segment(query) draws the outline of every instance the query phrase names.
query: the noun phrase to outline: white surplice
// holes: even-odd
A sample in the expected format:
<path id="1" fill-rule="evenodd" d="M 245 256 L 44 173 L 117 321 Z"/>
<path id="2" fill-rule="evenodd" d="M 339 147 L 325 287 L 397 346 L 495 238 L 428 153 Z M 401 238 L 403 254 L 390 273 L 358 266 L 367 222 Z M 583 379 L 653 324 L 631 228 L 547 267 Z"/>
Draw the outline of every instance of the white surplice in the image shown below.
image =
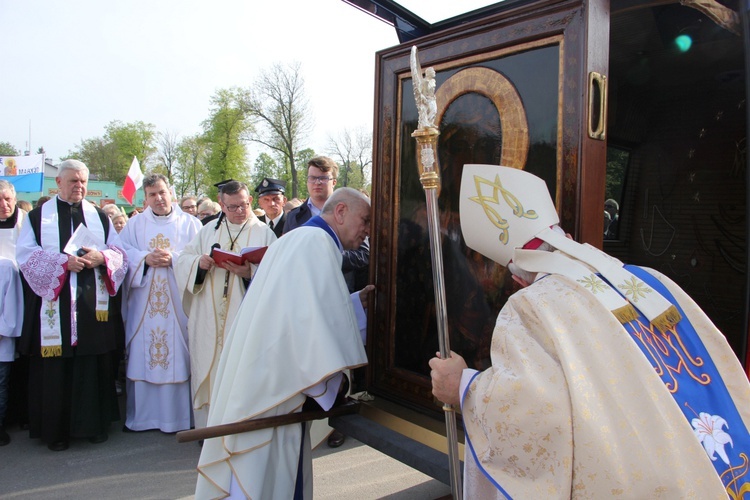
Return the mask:
<path id="1" fill-rule="evenodd" d="M 21 333 L 22 320 L 23 294 L 18 270 L 14 261 L 0 256 L 0 362 L 12 362 L 15 358 L 15 338 L 19 337 Z"/>
<path id="2" fill-rule="evenodd" d="M 149 208 L 129 221 L 120 235 L 130 263 L 126 285 L 126 303 L 125 326 L 128 357 L 127 378 L 127 411 L 126 426 L 132 430 L 144 430 L 157 428 L 165 432 L 174 432 L 190 428 L 192 424 L 189 381 L 190 374 L 186 316 L 183 311 L 182 291 L 177 284 L 173 267 L 154 268 L 146 265 L 145 257 L 157 247 L 171 251 L 173 265 L 186 245 L 197 235 L 202 226 L 197 218 L 182 212 L 174 202 L 171 214 L 159 217 Z"/>
<path id="3" fill-rule="evenodd" d="M 0 298 L 1 302 L 0 309 L 0 362 L 9 362 L 15 360 L 15 338 L 20 336 L 23 317 L 23 298 L 16 260 L 16 243 L 27 214 L 24 210 L 17 208 L 17 216 L 15 225 L 11 228 L 0 228 L 0 259 L 6 259 L 10 262 L 0 264 L 3 268 L 0 277 Z"/>
<path id="4" fill-rule="evenodd" d="M 208 421 L 210 426 L 301 411 L 308 390 L 342 371 L 366 364 L 366 357 L 358 324 L 341 268 L 342 257 L 340 248 L 329 233 L 317 227 L 302 227 L 285 235 L 270 247 L 254 278 L 227 337 L 218 368 Z M 241 495 L 256 499 L 293 497 L 299 464 L 303 470 L 304 496 L 309 499 L 312 493 L 309 435 L 302 444 L 302 425 L 296 424 L 206 440 L 200 457 L 196 499 L 223 498 L 229 495 L 233 480 Z"/>
<path id="5" fill-rule="evenodd" d="M 226 334 L 244 297 L 246 289 L 243 279 L 219 267 L 214 267 L 207 272 L 202 283 L 196 284 L 199 260 L 202 255 L 209 254 L 213 245 L 218 243 L 221 249 L 237 252 L 242 248 L 267 246 L 277 240 L 272 230 L 251 213 L 246 224 L 233 224 L 224 219 L 217 229 L 215 223 L 210 223 L 202 228 L 198 236 L 183 249 L 174 266 L 178 285 L 184 292 L 184 309 L 188 317 L 188 327 L 190 358 L 192 402 L 196 427 L 206 427 L 212 386 Z"/>

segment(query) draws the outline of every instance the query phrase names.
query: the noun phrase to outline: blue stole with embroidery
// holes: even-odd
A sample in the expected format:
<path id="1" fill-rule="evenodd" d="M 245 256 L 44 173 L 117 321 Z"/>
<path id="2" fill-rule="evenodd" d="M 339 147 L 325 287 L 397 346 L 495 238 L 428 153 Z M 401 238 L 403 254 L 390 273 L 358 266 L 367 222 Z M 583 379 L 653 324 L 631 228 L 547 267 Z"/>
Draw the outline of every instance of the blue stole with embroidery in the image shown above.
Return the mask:
<path id="1" fill-rule="evenodd" d="M 627 270 L 639 278 L 670 302 L 679 310 L 682 320 L 664 334 L 650 324 L 648 320 L 640 314 L 638 319 L 623 325 L 646 357 L 651 363 L 691 425 L 695 435 L 706 451 L 723 483 L 730 498 L 741 498 L 750 493 L 750 435 L 731 396 L 717 368 L 692 324 L 673 296 L 659 280 L 638 266 L 624 266 Z"/>

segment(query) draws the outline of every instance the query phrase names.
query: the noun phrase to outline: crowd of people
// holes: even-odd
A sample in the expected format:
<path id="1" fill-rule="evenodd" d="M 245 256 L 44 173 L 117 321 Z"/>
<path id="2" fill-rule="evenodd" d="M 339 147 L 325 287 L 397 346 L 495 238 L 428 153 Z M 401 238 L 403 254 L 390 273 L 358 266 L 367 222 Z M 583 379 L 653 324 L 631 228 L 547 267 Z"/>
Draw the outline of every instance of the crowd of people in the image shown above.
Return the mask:
<path id="1" fill-rule="evenodd" d="M 36 206 L 23 208 L 11 183 L 0 180 L 0 278 L 2 297 L 0 309 L 0 447 L 10 443 L 5 420 L 10 406 L 12 420 L 55 451 L 65 451 L 77 438 L 96 443 L 106 442 L 112 422 L 121 420 L 117 396 L 125 396 L 124 433 L 157 429 L 166 433 L 207 426 L 221 355 L 231 328 L 259 268 L 259 260 L 214 260 L 215 253 L 238 254 L 248 248 L 269 248 L 292 228 L 286 226 L 288 211 L 310 206 L 317 215 L 332 196 L 339 168 L 330 158 L 318 157 L 311 159 L 310 193 L 326 192 L 304 201 L 286 199 L 284 181 L 266 178 L 252 191 L 245 183 L 231 179 L 218 183 L 218 201 L 188 195 L 176 202 L 168 179 L 159 173 L 144 176 L 144 208 L 127 214 L 114 204 L 99 208 L 86 200 L 89 169 L 79 160 L 67 160 L 58 165 L 57 196 L 40 198 Z M 339 271 L 341 282 L 345 283 L 344 273 L 367 269 L 369 254 L 366 232 L 358 232 L 365 254 Z M 359 207 L 366 197 L 357 191 L 343 187 L 334 205 Z M 349 218 L 332 231 L 339 242 L 344 240 L 355 221 Z M 304 220 L 295 218 L 296 228 L 312 217 L 309 210 Z M 328 165 L 324 177 L 315 165 Z M 253 193 L 257 195 L 258 211 L 253 210 Z"/>
<path id="2" fill-rule="evenodd" d="M 168 433 L 332 407 L 351 387 L 350 371 L 367 363 L 365 351 L 368 300 L 376 288 L 361 277 L 369 263 L 370 201 L 365 194 L 347 187 L 335 189 L 338 167 L 329 157 L 315 157 L 307 164 L 308 199 L 287 213 L 284 183 L 267 177 L 255 188 L 262 217 L 255 215 L 250 188 L 235 179 L 219 182 L 218 213 L 210 201 L 188 196 L 174 203 L 167 177 L 155 173 L 144 177 L 145 210 L 115 225 L 121 211 L 104 212 L 85 200 L 89 169 L 79 161 L 67 160 L 58 167 L 58 194 L 28 212 L 19 208 L 12 184 L 0 179 L 0 446 L 11 442 L 3 425 L 9 402 L 28 409 L 19 422 L 54 451 L 63 451 L 79 437 L 98 444 L 107 440 L 110 424 L 120 419 L 116 385 L 120 365 L 125 363 L 126 433 L 155 429 Z M 478 373 L 455 353 L 430 359 L 433 394 L 444 404 L 462 409 L 465 434 L 464 494 L 466 498 L 601 498 L 615 495 L 630 498 L 742 498 L 750 489 L 750 383 L 722 334 L 678 285 L 654 270 L 625 265 L 595 248 L 566 238 L 544 181 L 522 170 L 488 165 L 465 165 L 460 194 L 461 227 L 466 245 L 507 268 L 520 287 L 499 314 L 492 342 L 492 367 Z M 197 469 L 196 498 L 312 498 L 310 426 L 303 422 L 205 439 Z"/>

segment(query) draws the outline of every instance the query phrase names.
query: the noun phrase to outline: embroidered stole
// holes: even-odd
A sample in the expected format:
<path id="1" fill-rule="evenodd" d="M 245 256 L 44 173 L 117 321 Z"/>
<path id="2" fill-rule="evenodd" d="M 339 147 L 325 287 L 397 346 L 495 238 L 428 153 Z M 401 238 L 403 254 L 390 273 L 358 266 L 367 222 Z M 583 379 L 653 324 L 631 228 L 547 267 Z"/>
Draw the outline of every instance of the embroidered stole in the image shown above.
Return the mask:
<path id="1" fill-rule="evenodd" d="M 599 263 L 598 270 L 608 266 L 607 275 L 594 272 L 578 261 L 557 253 L 516 249 L 513 260 L 526 271 L 562 275 L 574 280 L 584 287 L 617 318 L 652 365 L 690 424 L 697 439 L 701 442 L 723 483 L 730 498 L 741 498 L 750 491 L 750 434 L 714 362 L 688 318 L 668 289 L 651 274 L 636 266 L 627 266 L 590 246 L 586 251 L 588 257 L 596 257 Z M 627 276 L 631 286 L 622 286 L 623 276 Z M 657 311 L 670 311 L 668 321 L 664 321 L 665 316 Z M 566 243 L 558 239 L 555 243 L 559 248 Z M 615 283 L 609 280 L 615 276 Z"/>
<path id="2" fill-rule="evenodd" d="M 624 267 L 663 297 L 670 301 L 679 311 L 683 319 L 665 332 L 661 332 L 642 315 L 633 321 L 623 325 L 656 371 L 693 428 L 694 433 L 705 449 L 725 487 L 729 497 L 735 499 L 742 498 L 750 492 L 750 434 L 714 362 L 691 323 L 675 299 L 662 283 L 646 271 L 635 266 Z"/>
<path id="3" fill-rule="evenodd" d="M 52 298 L 43 298 L 43 302 L 40 312 L 41 353 L 43 357 L 62 356 L 62 336 L 60 320 L 60 304 L 59 295 Z M 65 245 L 60 243 L 57 197 L 41 206 L 40 242 L 42 249 L 47 252 L 60 253 Z M 108 317 L 109 297 L 105 283 L 98 268 L 94 268 L 96 287 L 96 317 L 98 321 L 107 321 Z M 84 218 L 84 223 L 103 245 L 106 241 L 105 232 L 97 211 L 92 205 L 84 200 L 80 205 Z M 70 306 L 70 323 L 71 345 L 76 346 L 78 341 L 77 328 L 77 273 L 69 272 Z M 71 219 L 71 235 L 72 233 L 72 217 Z"/>

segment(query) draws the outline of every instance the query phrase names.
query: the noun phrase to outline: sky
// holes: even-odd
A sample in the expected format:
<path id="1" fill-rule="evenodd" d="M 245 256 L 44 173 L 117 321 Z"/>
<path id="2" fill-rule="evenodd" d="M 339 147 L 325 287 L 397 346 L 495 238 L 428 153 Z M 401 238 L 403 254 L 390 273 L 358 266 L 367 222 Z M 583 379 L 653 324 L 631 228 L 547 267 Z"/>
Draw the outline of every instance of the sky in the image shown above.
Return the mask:
<path id="1" fill-rule="evenodd" d="M 125 123 L 139 121 L 154 124 L 157 131 L 176 133 L 181 137 L 198 133 L 209 112 L 210 99 L 217 89 L 251 85 L 260 73 L 275 63 L 290 64 L 299 61 L 315 124 L 309 143 L 318 153 L 324 152 L 329 137 L 361 126 L 372 131 L 375 52 L 399 44 L 395 29 L 339 0 L 19 0 L 1 0 L 0 13 L 3 29 L 0 38 L 0 58 L 3 76 L 0 80 L 0 142 L 9 142 L 20 151 L 42 147 L 55 162 L 86 139 L 104 135 L 104 127 L 114 119 Z"/>

